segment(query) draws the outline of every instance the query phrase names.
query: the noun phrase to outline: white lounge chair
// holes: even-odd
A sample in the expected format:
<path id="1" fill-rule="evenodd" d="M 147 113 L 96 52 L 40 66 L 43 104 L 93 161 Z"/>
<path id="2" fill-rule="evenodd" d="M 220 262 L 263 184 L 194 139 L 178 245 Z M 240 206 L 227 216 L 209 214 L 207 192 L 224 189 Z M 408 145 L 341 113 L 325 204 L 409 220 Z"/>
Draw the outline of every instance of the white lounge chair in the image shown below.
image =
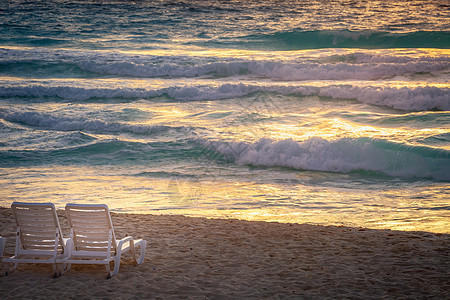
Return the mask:
<path id="1" fill-rule="evenodd" d="M 43 263 L 52 265 L 56 277 L 58 269 L 56 260 L 62 257 L 65 245 L 55 207 L 52 203 L 28 203 L 14 202 L 11 206 L 17 227 L 16 243 L 14 256 L 7 258 L 3 258 L 2 261 L 5 265 L 7 275 L 16 269 L 19 263 Z M 11 269 L 8 267 L 11 263 L 15 266 Z"/>
<path id="2" fill-rule="evenodd" d="M 120 240 L 116 240 L 113 226 L 109 210 L 106 205 L 91 205 L 67 204 L 65 209 L 67 214 L 70 228 L 70 237 L 67 242 L 68 256 L 59 261 L 64 264 L 62 272 L 68 271 L 72 264 L 105 264 L 109 278 L 118 273 L 122 253 L 130 251 L 135 263 L 141 264 L 144 260 L 147 241 L 140 239 L 135 240 L 130 236 L 126 237 Z M 140 247 L 140 254 L 138 260 L 136 256 L 136 249 Z M 114 269 L 111 273 L 110 266 L 110 262 L 114 262 Z"/>

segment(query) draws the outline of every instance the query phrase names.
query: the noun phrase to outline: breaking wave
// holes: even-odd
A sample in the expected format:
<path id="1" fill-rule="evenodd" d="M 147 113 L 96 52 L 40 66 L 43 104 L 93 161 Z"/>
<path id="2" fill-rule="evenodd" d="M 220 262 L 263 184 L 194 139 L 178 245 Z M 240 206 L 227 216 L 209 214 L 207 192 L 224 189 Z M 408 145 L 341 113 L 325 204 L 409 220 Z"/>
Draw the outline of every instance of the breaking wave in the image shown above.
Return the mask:
<path id="1" fill-rule="evenodd" d="M 302 142 L 298 142 L 291 139 L 281 140 L 262 139 L 253 143 L 238 142 L 208 141 L 203 143 L 208 149 L 212 149 L 238 164 L 246 164 L 255 166 L 276 167 L 285 167 L 300 170 L 308 170 L 346 173 L 357 171 L 378 172 L 386 175 L 407 178 L 431 178 L 446 181 L 450 181 L 450 152 L 445 150 L 437 150 L 433 148 L 421 146 L 409 146 L 382 140 L 376 140 L 368 138 L 351 139 L 347 138 L 330 141 L 321 138 L 315 137 Z"/>
<path id="2" fill-rule="evenodd" d="M 37 127 L 41 129 L 64 131 L 85 131 L 99 133 L 118 133 L 149 134 L 153 134 L 166 132 L 170 130 L 189 130 L 189 128 L 181 127 L 174 127 L 163 125 L 151 125 L 129 124 L 114 122 L 108 122 L 98 119 L 88 119 L 64 117 L 58 117 L 50 114 L 31 111 L 23 112 L 9 112 L 5 110 L 0 110 L 0 117 L 6 121 L 14 123 L 18 123 L 23 125 Z"/>
<path id="3" fill-rule="evenodd" d="M 51 86 L 45 85 L 17 86 L 4 87 L 0 89 L 0 98 L 13 98 L 17 97 L 34 98 L 56 97 L 61 99 L 73 101 L 84 101 L 94 99 L 109 99 L 114 98 L 131 99 L 147 99 L 164 96 L 180 101 L 195 101 L 229 99 L 242 97 L 255 92 L 261 92 L 285 94 L 293 94 L 303 96 L 312 96 L 329 97 L 335 99 L 355 99 L 359 102 L 409 111 L 444 110 L 450 110 L 449 89 L 431 86 L 417 87 L 389 87 L 367 86 L 338 85 L 320 86 L 272 84 L 261 84 L 228 83 L 215 85 L 195 85 L 175 86 L 154 89 L 122 87 L 118 88 L 103 88 L 72 86 Z"/>
<path id="4" fill-rule="evenodd" d="M 17 76 L 34 76 L 39 78 L 78 77 L 88 78 L 95 77 L 122 76 L 144 78 L 167 77 L 211 77 L 220 78 L 246 75 L 247 77 L 268 78 L 279 80 L 342 80 L 346 79 L 373 80 L 398 76 L 410 76 L 416 74 L 443 72 L 450 68 L 450 61 L 447 55 L 437 55 L 433 57 L 413 55 L 393 56 L 389 53 L 380 53 L 364 54 L 360 52 L 338 55 L 324 55 L 320 57 L 305 57 L 300 56 L 286 57 L 281 56 L 274 62 L 271 55 L 264 59 L 252 59 L 252 53 L 248 54 L 249 58 L 187 56 L 183 55 L 170 55 L 166 56 L 137 54 L 133 55 L 118 52 L 106 51 L 80 51 L 72 50 L 28 49 L 0 49 L 0 73 Z"/>

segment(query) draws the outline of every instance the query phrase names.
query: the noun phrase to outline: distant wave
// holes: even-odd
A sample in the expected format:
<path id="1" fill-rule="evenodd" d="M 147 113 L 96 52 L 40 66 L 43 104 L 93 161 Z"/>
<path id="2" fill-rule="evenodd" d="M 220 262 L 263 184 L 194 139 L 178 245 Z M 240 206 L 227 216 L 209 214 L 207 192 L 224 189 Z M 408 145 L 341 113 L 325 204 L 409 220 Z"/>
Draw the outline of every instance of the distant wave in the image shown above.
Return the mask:
<path id="1" fill-rule="evenodd" d="M 180 127 L 174 127 L 162 125 L 151 125 L 125 124 L 114 122 L 108 122 L 97 119 L 78 119 L 67 117 L 58 117 L 50 114 L 31 111 L 22 112 L 18 111 L 7 111 L 4 109 L 0 109 L 0 118 L 13 123 L 17 123 L 29 126 L 37 127 L 48 130 L 69 131 L 84 131 L 100 133 L 122 133 L 145 134 L 152 134 L 164 132 L 171 130 L 188 130 L 188 128 Z"/>
<path id="2" fill-rule="evenodd" d="M 388 87 L 363 87 L 341 86 L 328 86 L 330 87 L 321 88 L 317 95 L 321 96 L 325 96 L 333 98 L 356 99 L 361 102 L 381 106 L 391 107 L 397 109 L 411 111 L 422 111 L 435 109 L 444 110 L 450 110 L 450 103 L 449 99 L 450 93 L 450 89 L 446 88 L 428 87 L 420 87 L 412 88 L 404 87 L 400 88 Z"/>
<path id="3" fill-rule="evenodd" d="M 64 164 L 73 162 L 79 163 L 80 159 L 84 162 L 96 164 L 97 163 L 118 164 L 128 160 L 133 160 L 140 156 L 144 156 L 148 151 L 143 151 L 143 145 L 139 143 L 126 142 L 118 140 L 109 140 L 105 141 L 95 141 L 87 144 L 72 146 L 61 147 L 57 149 L 45 150 L 12 150 L 0 151 L 0 166 L 37 165 L 48 163 L 55 163 L 59 162 Z"/>
<path id="4" fill-rule="evenodd" d="M 449 99 L 450 89 L 434 87 L 417 87 L 413 88 L 405 87 L 400 88 L 392 87 L 339 85 L 332 85 L 320 87 L 316 86 L 298 85 L 264 84 L 260 85 L 239 83 L 226 83 L 228 84 L 210 85 L 174 86 L 166 88 L 153 89 L 137 88 L 97 88 L 83 87 L 38 85 L 26 86 L 14 86 L 0 88 L 0 97 L 6 98 L 23 97 L 32 97 L 36 98 L 55 97 L 72 101 L 84 101 L 92 99 L 109 99 L 113 98 L 132 99 L 148 99 L 165 95 L 179 101 L 194 101 L 228 99 L 242 97 L 255 92 L 263 92 L 309 96 L 315 95 L 337 99 L 355 99 L 361 102 L 375 105 L 391 107 L 397 109 L 411 111 L 423 111 L 436 109 L 441 110 L 450 110 L 450 103 Z"/>
<path id="5" fill-rule="evenodd" d="M 391 176 L 410 178 L 414 177 L 423 178 L 430 178 L 446 181 L 450 181 L 450 152 L 421 146 L 407 146 L 386 141 L 367 138 L 351 139 L 347 138 L 331 141 L 316 137 L 302 142 L 298 142 L 290 139 L 276 141 L 268 139 L 262 139 L 254 143 L 236 142 L 212 141 L 204 142 L 206 148 L 212 149 L 239 164 L 247 164 L 256 166 L 275 167 L 286 167 L 301 170 L 307 170 L 348 173 L 354 171 L 362 171 L 379 172 Z"/>
<path id="6" fill-rule="evenodd" d="M 276 80 L 343 80 L 347 79 L 372 80 L 397 76 L 410 76 L 416 74 L 444 72 L 450 68 L 450 58 L 446 55 L 432 57 L 411 55 L 407 56 L 392 56 L 388 54 L 376 53 L 371 54 L 357 53 L 327 56 L 319 58 L 292 58 L 288 59 L 281 57 L 277 61 L 270 60 L 216 57 L 193 57 L 180 55 L 168 56 L 146 55 L 131 55 L 110 51 L 87 51 L 36 49 L 0 49 L 0 74 L 11 76 L 46 78 L 80 77 L 85 78 L 119 76 L 145 78 L 166 77 L 170 78 L 185 77 L 208 77 L 221 78 L 239 76 L 275 79 Z"/>
<path id="7" fill-rule="evenodd" d="M 20 165 L 61 164 L 66 164 L 70 163 L 79 164 L 81 163 L 95 165 L 99 164 L 108 165 L 135 164 L 139 165 L 162 162 L 166 164 L 171 161 L 176 160 L 183 160 L 187 158 L 191 158 L 195 159 L 205 150 L 195 146 L 192 141 L 184 142 L 171 141 L 159 142 L 139 142 L 116 139 L 95 139 L 79 144 L 71 145 L 67 143 L 56 148 L 44 149 L 39 148 L 35 149 L 23 149 L 5 150 L 0 147 L 0 166 L 11 167 L 16 167 Z"/>
<path id="8" fill-rule="evenodd" d="M 450 32 L 442 31 L 420 31 L 401 33 L 396 32 L 364 31 L 336 30 L 308 31 L 288 31 L 265 34 L 245 36 L 241 38 L 239 44 L 235 40 L 230 41 L 230 45 L 236 46 L 236 44 L 242 48 L 251 49 L 287 50 L 315 49 L 326 48 L 355 48 L 370 49 L 393 48 L 440 48 L 445 49 L 449 48 L 450 42 Z M 210 44 L 220 44 L 227 45 L 226 41 L 216 41 Z"/>

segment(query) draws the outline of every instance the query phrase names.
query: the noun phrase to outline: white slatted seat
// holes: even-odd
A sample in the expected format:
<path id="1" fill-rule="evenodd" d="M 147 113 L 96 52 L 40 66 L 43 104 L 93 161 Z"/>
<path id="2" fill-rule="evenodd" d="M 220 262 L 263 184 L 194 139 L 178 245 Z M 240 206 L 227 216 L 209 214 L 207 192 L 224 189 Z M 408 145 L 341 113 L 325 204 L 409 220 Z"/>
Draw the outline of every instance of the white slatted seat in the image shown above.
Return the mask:
<path id="1" fill-rule="evenodd" d="M 140 239 L 134 239 L 130 236 L 124 238 L 120 240 L 116 240 L 115 234 L 109 210 L 106 205 L 93 205 L 67 204 L 65 209 L 67 214 L 70 228 L 70 237 L 67 242 L 68 256 L 59 261 L 63 264 L 63 272 L 68 271 L 72 264 L 105 264 L 108 274 L 108 278 L 118 273 L 122 253 L 130 251 L 136 264 L 141 264 L 144 260 L 147 241 Z M 110 266 L 110 262 L 114 262 L 114 269 L 111 273 Z M 136 254 L 138 248 L 140 248 L 140 254 L 138 260 Z"/>
<path id="2" fill-rule="evenodd" d="M 2 261 L 5 265 L 7 275 L 16 269 L 19 263 L 43 263 L 52 265 L 56 277 L 58 269 L 57 264 L 57 258 L 62 258 L 65 249 L 65 245 L 60 226 L 55 207 L 52 203 L 28 203 L 14 202 L 11 206 L 17 227 L 16 243 L 14 256 L 7 258 L 3 258 Z M 11 263 L 15 266 L 11 269 L 8 267 Z"/>

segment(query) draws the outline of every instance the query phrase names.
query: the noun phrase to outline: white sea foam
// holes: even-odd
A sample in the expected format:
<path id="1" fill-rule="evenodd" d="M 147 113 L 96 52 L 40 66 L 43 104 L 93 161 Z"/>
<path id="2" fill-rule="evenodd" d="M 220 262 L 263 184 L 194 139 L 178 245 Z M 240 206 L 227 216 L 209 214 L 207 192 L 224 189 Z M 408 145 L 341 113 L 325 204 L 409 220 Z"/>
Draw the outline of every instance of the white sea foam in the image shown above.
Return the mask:
<path id="1" fill-rule="evenodd" d="M 262 139 L 254 143 L 236 142 L 212 141 L 203 142 L 207 148 L 212 149 L 233 160 L 238 164 L 247 164 L 256 166 L 277 167 L 284 167 L 302 170 L 308 170 L 346 173 L 360 170 L 378 172 L 392 176 L 405 177 L 429 177 L 441 180 L 450 180 L 448 153 L 441 153 L 437 154 L 431 149 L 408 147 L 387 142 L 368 139 L 342 139 L 331 141 L 316 137 L 302 142 L 298 142 L 291 139 L 281 140 Z"/>
<path id="2" fill-rule="evenodd" d="M 45 113 L 41 113 L 32 111 L 7 111 L 3 109 L 0 112 L 0 117 L 6 121 L 37 127 L 48 130 L 69 131 L 85 131 L 103 133 L 120 133 L 127 132 L 137 134 L 151 134 L 163 132 L 173 129 L 181 129 L 181 127 L 174 127 L 162 125 L 149 125 L 129 124 L 113 122 L 108 122 L 97 119 L 76 119 L 68 117 L 60 117 Z"/>
<path id="3" fill-rule="evenodd" d="M 265 92 L 285 94 L 295 94 L 303 96 L 317 95 L 323 97 L 330 97 L 336 99 L 355 99 L 363 103 L 391 107 L 397 109 L 411 111 L 422 111 L 434 109 L 445 110 L 450 110 L 450 89 L 430 86 L 420 87 L 405 87 L 355 86 L 350 84 L 321 86 L 285 84 L 255 84 L 233 83 L 219 84 L 208 84 L 177 86 L 173 86 L 153 89 L 122 87 L 117 88 L 111 87 L 98 88 L 89 86 L 84 87 L 76 86 L 51 86 L 51 84 L 16 86 L 7 86 L 0 89 L 0 97 L 33 97 L 37 98 L 50 97 L 56 97 L 72 101 L 81 101 L 98 98 L 105 99 L 113 98 L 136 99 L 147 99 L 165 95 L 176 100 L 185 101 L 216 100 L 242 97 L 255 92 Z"/>
<path id="4" fill-rule="evenodd" d="M 331 86 L 321 89 L 318 93 L 319 96 L 326 96 L 334 98 L 352 99 L 356 99 L 361 102 L 375 105 L 391 107 L 396 109 L 412 111 L 421 111 L 435 109 L 446 110 L 450 110 L 450 89 L 446 88 L 430 87 L 418 87 L 412 88 L 404 87 L 400 88 L 388 87 L 360 87 L 338 86 Z"/>
<path id="5" fill-rule="evenodd" d="M 245 74 L 250 77 L 261 77 L 279 80 L 287 80 L 291 81 L 304 80 L 340 80 L 347 79 L 370 80 L 396 76 L 409 76 L 418 73 L 430 73 L 439 72 L 448 69 L 450 64 L 443 64 L 442 61 L 430 62 L 381 63 L 362 64 L 336 63 L 312 63 L 304 62 L 296 63 L 248 61 L 240 61 L 236 62 L 219 62 L 196 65 L 181 65 L 174 63 L 166 63 L 155 65 L 151 65 L 143 63 L 126 62 L 108 63 L 109 64 L 87 62 L 78 64 L 82 69 L 101 74 L 109 74 L 122 76 L 147 77 L 159 77 L 163 76 L 176 77 L 198 77 L 205 76 L 228 77 Z"/>
<path id="6" fill-rule="evenodd" d="M 371 80 L 399 76 L 409 76 L 418 73 L 430 73 L 442 71 L 449 67 L 449 64 L 445 65 L 440 62 L 429 63 L 415 62 L 407 62 L 405 63 L 377 63 L 373 64 L 325 63 L 288 63 L 254 63 L 249 66 L 249 73 L 259 76 L 281 80 L 297 81 L 298 80 L 345 80 L 349 79 L 366 80 Z"/>
<path id="7" fill-rule="evenodd" d="M 155 55 L 131 54 L 109 51 L 92 51 L 33 49 L 10 49 L 0 48 L 0 64 L 11 64 L 10 72 L 14 72 L 14 63 L 25 62 L 44 65 L 49 64 L 59 64 L 76 65 L 82 70 L 94 73 L 98 76 L 113 75 L 118 76 L 141 77 L 202 77 L 206 76 L 223 77 L 230 77 L 238 75 L 245 75 L 251 77 L 261 77 L 282 80 L 296 81 L 301 80 L 342 80 L 346 79 L 371 80 L 395 76 L 410 76 L 416 74 L 446 72 L 450 67 L 450 61 L 447 55 L 422 56 L 415 52 L 410 55 L 394 56 L 389 53 L 377 52 L 370 54 L 356 53 L 337 55 L 325 52 L 316 57 L 287 55 L 271 53 L 265 55 L 254 56 L 250 51 L 246 58 L 223 56 L 190 56 L 181 54 L 171 55 Z M 30 65 L 29 70 L 31 74 L 37 69 L 34 65 Z M 68 72 L 73 72 L 72 68 L 68 68 Z"/>

